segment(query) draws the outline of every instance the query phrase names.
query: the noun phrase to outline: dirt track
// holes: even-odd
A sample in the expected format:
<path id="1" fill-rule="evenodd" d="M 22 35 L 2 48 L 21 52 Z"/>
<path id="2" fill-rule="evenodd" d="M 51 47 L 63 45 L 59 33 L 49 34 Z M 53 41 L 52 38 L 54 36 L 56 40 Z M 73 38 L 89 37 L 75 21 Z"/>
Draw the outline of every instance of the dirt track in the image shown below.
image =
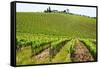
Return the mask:
<path id="1" fill-rule="evenodd" d="M 49 54 L 49 49 L 50 48 L 46 49 L 42 52 L 36 56 L 34 56 L 38 59 L 41 59 L 48 56 Z"/>
<path id="2" fill-rule="evenodd" d="M 88 61 L 93 61 L 94 60 L 92 56 L 89 51 L 83 43 L 78 40 L 77 40 L 75 45 L 75 49 L 71 56 L 72 57 L 72 61 L 75 62 Z"/>
<path id="3" fill-rule="evenodd" d="M 35 56 L 35 60 L 36 59 L 40 61 L 42 61 L 49 57 L 49 49 L 51 48 L 48 48 L 46 49 L 39 54 Z"/>

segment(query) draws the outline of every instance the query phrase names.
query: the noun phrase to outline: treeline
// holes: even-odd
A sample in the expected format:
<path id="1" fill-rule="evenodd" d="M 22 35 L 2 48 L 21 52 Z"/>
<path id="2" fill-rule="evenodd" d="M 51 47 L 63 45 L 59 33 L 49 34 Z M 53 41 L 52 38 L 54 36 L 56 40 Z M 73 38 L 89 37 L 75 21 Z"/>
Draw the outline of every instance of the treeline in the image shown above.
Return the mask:
<path id="1" fill-rule="evenodd" d="M 96 19 L 96 17 L 93 17 L 84 15 L 72 13 L 68 13 L 68 14 L 73 15 L 82 16 L 90 18 L 92 18 Z"/>
<path id="2" fill-rule="evenodd" d="M 72 15 L 84 16 L 85 17 L 92 18 L 96 19 L 96 17 L 92 17 L 84 15 L 72 13 L 70 11 L 68 8 L 62 11 L 56 10 L 52 10 L 50 6 L 45 10 L 43 11 L 46 13 L 64 13 Z"/>
<path id="3" fill-rule="evenodd" d="M 50 5 L 46 10 L 43 11 L 46 13 L 52 13 L 50 12 L 59 13 L 69 13 L 69 9 L 66 9 L 62 11 L 56 10 L 51 10 L 51 9 Z"/>

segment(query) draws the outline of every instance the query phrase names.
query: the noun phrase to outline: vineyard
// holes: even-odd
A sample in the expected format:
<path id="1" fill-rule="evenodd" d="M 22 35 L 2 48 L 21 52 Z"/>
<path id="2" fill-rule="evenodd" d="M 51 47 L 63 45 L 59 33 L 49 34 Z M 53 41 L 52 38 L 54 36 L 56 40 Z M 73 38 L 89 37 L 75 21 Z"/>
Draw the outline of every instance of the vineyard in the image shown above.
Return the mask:
<path id="1" fill-rule="evenodd" d="M 17 12 L 16 15 L 16 61 L 17 65 L 33 64 L 37 64 L 60 63 L 71 62 L 92 61 L 96 61 L 96 21 L 94 18 L 90 18 L 83 16 L 74 15 L 59 13 L 42 13 L 24 12 Z"/>

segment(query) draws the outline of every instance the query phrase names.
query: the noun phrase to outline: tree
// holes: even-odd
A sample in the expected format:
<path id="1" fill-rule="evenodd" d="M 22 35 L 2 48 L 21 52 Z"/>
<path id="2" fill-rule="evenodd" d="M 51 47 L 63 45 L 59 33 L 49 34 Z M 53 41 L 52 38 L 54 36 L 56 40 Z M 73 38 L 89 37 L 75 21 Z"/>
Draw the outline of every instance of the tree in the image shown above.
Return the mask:
<path id="1" fill-rule="evenodd" d="M 66 10 L 62 11 L 65 13 L 66 13 Z"/>
<path id="2" fill-rule="evenodd" d="M 46 13 L 48 12 L 48 7 L 46 10 L 43 11 Z"/>
<path id="3" fill-rule="evenodd" d="M 69 9 L 65 9 L 67 10 L 67 13 L 69 13 Z"/>
<path id="4" fill-rule="evenodd" d="M 48 12 L 51 12 L 51 9 L 49 5 Z"/>
<path id="5" fill-rule="evenodd" d="M 49 9 L 47 7 L 47 12 L 49 12 Z"/>

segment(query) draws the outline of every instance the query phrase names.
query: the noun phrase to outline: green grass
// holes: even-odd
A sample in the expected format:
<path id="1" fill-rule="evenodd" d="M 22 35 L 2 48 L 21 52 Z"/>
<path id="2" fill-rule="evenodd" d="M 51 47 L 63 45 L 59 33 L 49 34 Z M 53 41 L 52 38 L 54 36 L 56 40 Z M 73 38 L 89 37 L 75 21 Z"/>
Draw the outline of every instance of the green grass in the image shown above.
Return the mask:
<path id="1" fill-rule="evenodd" d="M 17 63 L 15 64 L 19 65 L 22 65 L 31 64 L 35 63 L 35 59 L 31 59 L 31 48 L 29 47 L 24 47 L 24 48 L 20 50 L 22 51 L 17 51 L 16 54 L 16 59 Z"/>
<path id="2" fill-rule="evenodd" d="M 32 54 L 31 47 L 22 47 L 21 51 L 17 51 L 16 54 L 16 59 L 17 63 L 15 64 L 20 65 L 24 65 L 37 64 L 49 63 L 50 58 L 49 57 L 43 58 L 40 62 L 40 60 L 35 58 L 35 56 L 32 56 Z"/>
<path id="3" fill-rule="evenodd" d="M 47 63 L 66 62 L 72 62 L 70 56 L 70 55 L 73 51 L 74 45 L 74 43 L 76 39 L 83 40 L 89 39 L 95 43 L 96 35 L 96 19 L 92 18 L 89 18 L 85 16 L 74 15 L 62 13 L 50 13 L 28 12 L 17 12 L 16 15 L 16 36 L 17 42 L 16 40 L 16 45 L 23 46 L 21 52 L 20 50 L 16 51 L 16 61 L 17 65 L 38 64 Z M 48 58 L 44 58 L 43 60 L 39 61 L 39 60 L 34 58 L 34 57 L 31 58 L 29 57 L 33 55 L 32 50 L 38 50 L 37 52 L 43 51 L 45 48 L 44 44 L 43 47 L 41 46 L 40 45 L 48 42 L 52 42 L 51 45 L 56 50 L 60 50 L 52 59 Z M 61 48 L 56 46 L 58 45 L 55 45 L 59 42 L 55 43 L 55 41 L 60 41 L 62 42 L 64 40 L 73 40 L 71 41 L 70 41 L 66 44 L 60 49 Z M 92 53 L 95 54 L 96 52 L 94 46 L 91 42 L 85 41 L 89 49 L 90 47 Z M 30 46 L 31 44 L 33 48 L 26 48 Z M 60 47 L 63 44 L 59 44 Z M 52 60 L 51 62 L 49 61 Z M 59 49 L 56 49 L 57 48 Z"/>
<path id="4" fill-rule="evenodd" d="M 74 39 L 66 43 L 62 49 L 60 51 L 54 58 L 52 61 L 54 63 L 58 63 L 67 62 L 71 62 L 72 61 L 70 55 L 71 57 L 72 49 L 73 51 L 73 47 L 75 44 L 75 40 Z"/>
<path id="5" fill-rule="evenodd" d="M 17 12 L 16 15 L 16 23 L 17 21 L 16 25 L 17 33 L 25 33 L 40 34 L 53 35 L 60 36 L 58 35 L 63 36 L 61 35 L 68 37 L 75 38 L 73 37 L 86 38 L 94 38 L 95 40 L 96 36 L 96 19 L 86 17 L 82 16 L 73 15 L 60 13 L 36 13 L 32 12 L 34 13 L 30 12 Z"/>

